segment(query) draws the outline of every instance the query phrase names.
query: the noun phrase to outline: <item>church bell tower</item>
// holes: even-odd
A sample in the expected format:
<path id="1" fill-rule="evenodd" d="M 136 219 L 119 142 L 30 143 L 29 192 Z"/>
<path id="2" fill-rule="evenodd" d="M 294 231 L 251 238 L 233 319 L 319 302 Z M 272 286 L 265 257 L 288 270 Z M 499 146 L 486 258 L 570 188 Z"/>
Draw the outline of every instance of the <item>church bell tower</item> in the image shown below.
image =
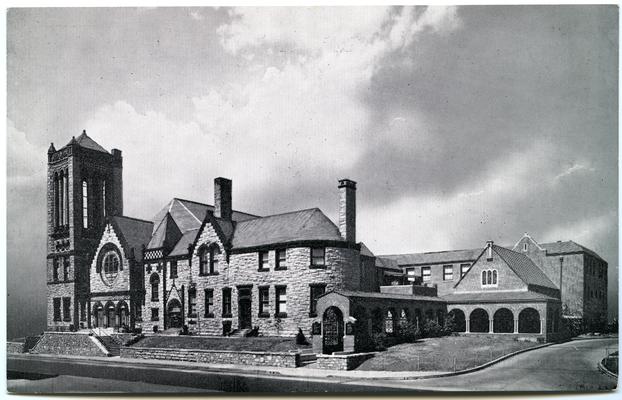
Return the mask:
<path id="1" fill-rule="evenodd" d="M 51 143 L 48 154 L 47 195 L 48 224 L 47 257 L 47 330 L 64 331 L 88 326 L 89 266 L 106 220 L 110 215 L 123 215 L 122 170 L 122 156 L 120 150 L 113 149 L 110 153 L 92 139 L 84 132 L 77 138 L 73 137 L 67 145 L 58 150 Z"/>

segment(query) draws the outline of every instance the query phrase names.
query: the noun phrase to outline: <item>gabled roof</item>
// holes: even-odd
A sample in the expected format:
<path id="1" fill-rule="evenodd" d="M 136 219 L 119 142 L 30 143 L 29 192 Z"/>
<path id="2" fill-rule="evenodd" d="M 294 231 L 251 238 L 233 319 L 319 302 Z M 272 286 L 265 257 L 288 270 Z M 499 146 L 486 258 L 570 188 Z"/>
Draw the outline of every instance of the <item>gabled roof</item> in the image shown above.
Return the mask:
<path id="1" fill-rule="evenodd" d="M 402 269 L 398 264 L 398 263 L 395 259 L 384 257 L 379 256 L 377 257 L 376 258 L 376 267 L 379 268 L 396 271 L 403 273 Z"/>
<path id="2" fill-rule="evenodd" d="M 556 241 L 558 242 L 546 243 L 541 243 L 540 246 L 544 248 L 547 252 L 547 254 L 564 254 L 571 253 L 584 252 L 589 254 L 603 261 L 606 261 L 593 251 L 573 241 Z"/>
<path id="3" fill-rule="evenodd" d="M 148 249 L 158 249 L 162 248 L 169 249 L 173 248 L 182 236 L 182 233 L 169 212 L 165 216 L 155 228 L 155 230 L 147 246 Z"/>
<path id="4" fill-rule="evenodd" d="M 213 206 L 188 200 L 174 198 L 154 216 L 153 220 L 157 227 L 166 215 L 169 212 L 182 233 L 191 230 L 199 228 L 205 218 L 207 212 L 215 210 Z M 233 211 L 232 218 L 235 221 L 240 221 L 257 218 L 257 216 L 250 214 L 237 211 Z"/>
<path id="5" fill-rule="evenodd" d="M 73 138 L 67 145 L 68 146 L 73 143 L 77 144 L 81 147 L 108 154 L 111 154 L 107 150 L 102 147 L 86 134 L 86 131 L 83 131 L 81 135 L 77 138 Z"/>
<path id="6" fill-rule="evenodd" d="M 528 285 L 534 285 L 556 289 L 558 288 L 531 259 L 524 254 L 499 246 L 493 244 L 493 249 L 518 276 Z"/>
<path id="7" fill-rule="evenodd" d="M 130 249 L 133 247 L 136 259 L 141 260 L 143 256 L 142 251 L 142 246 L 149 241 L 153 227 L 153 223 L 152 222 L 124 216 L 114 216 L 110 219 L 113 225 L 116 233 L 129 256 Z"/>
<path id="8" fill-rule="evenodd" d="M 431 264 L 450 263 L 464 261 L 473 261 L 478 257 L 481 252 L 481 249 L 467 249 L 463 250 L 456 250 L 433 252 L 404 254 L 384 255 L 377 256 L 386 259 L 395 260 L 400 266 L 413 265 L 422 265 Z"/>
<path id="9" fill-rule="evenodd" d="M 193 244 L 200 229 L 198 228 L 192 230 L 186 231 L 183 235 L 169 254 L 169 256 L 184 256 L 188 254 L 188 246 Z"/>
<path id="10" fill-rule="evenodd" d="M 360 255 L 362 256 L 371 257 L 375 257 L 375 256 L 367 246 L 362 242 L 359 243 L 360 247 Z"/>
<path id="11" fill-rule="evenodd" d="M 290 242 L 319 240 L 320 241 L 344 241 L 340 234 L 338 227 L 317 208 L 310 209 L 274 215 L 236 222 L 231 243 L 233 249 L 237 249 Z"/>
<path id="12" fill-rule="evenodd" d="M 414 300 L 424 301 L 441 302 L 446 301 L 436 296 L 423 296 L 419 295 L 399 294 L 391 293 L 369 292 L 359 291 L 337 290 L 329 291 L 320 297 L 326 296 L 332 293 L 335 293 L 347 297 L 366 298 L 370 298 L 374 299 L 378 298 L 383 299 Z"/>

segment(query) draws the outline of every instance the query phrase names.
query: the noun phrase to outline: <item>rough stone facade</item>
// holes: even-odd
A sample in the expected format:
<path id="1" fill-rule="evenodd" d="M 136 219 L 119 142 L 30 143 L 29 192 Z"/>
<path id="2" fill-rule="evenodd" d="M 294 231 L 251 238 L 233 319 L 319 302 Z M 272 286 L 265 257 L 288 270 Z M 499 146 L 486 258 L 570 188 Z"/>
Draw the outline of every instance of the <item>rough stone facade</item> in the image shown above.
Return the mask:
<path id="1" fill-rule="evenodd" d="M 122 358 L 152 359 L 176 361 L 184 361 L 215 364 L 235 364 L 259 366 L 266 366 L 292 368 L 300 367 L 300 353 L 271 352 L 232 351 L 214 350 L 180 349 L 149 348 L 132 346 L 133 347 L 121 347 L 120 352 Z"/>
<path id="2" fill-rule="evenodd" d="M 332 355 L 318 354 L 317 359 L 316 368 L 332 370 L 352 370 L 358 367 L 365 361 L 375 356 L 375 353 L 356 353 L 354 354 L 334 354 Z"/>

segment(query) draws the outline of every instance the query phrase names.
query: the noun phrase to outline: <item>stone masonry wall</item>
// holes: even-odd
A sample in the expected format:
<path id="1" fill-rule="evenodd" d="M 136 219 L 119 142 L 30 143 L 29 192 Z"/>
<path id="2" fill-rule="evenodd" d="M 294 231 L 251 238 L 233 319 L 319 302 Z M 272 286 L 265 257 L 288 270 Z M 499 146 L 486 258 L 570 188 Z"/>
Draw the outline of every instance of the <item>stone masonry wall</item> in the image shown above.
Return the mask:
<path id="1" fill-rule="evenodd" d="M 179 349 L 148 348 L 142 347 L 121 347 L 120 352 L 122 358 L 156 359 L 161 360 L 180 361 L 184 361 L 215 364 L 235 364 L 295 368 L 300 365 L 300 353 L 272 352 L 229 351 L 213 350 Z"/>
<path id="2" fill-rule="evenodd" d="M 130 289 L 130 265 L 120 241 L 111 224 L 107 224 L 90 266 L 90 289 L 92 293 L 127 291 Z M 103 280 L 101 274 L 97 272 L 97 264 L 103 247 L 109 244 L 114 245 L 121 255 L 121 269 L 118 273 L 117 277 L 114 282 L 110 285 Z"/>
<path id="3" fill-rule="evenodd" d="M 30 352 L 34 354 L 49 354 L 70 355 L 93 356 L 106 356 L 102 349 L 95 344 L 90 336 L 85 334 L 76 333 L 45 332 L 43 336 Z"/>
<path id="4" fill-rule="evenodd" d="M 332 355 L 316 354 L 317 360 L 316 368 L 332 370 L 351 370 L 356 368 L 361 365 L 365 361 L 374 357 L 375 353 L 357 353 L 355 354 L 336 354 Z"/>
<path id="5" fill-rule="evenodd" d="M 238 329 L 238 286 L 251 286 L 252 298 L 252 326 L 258 326 L 260 334 L 268 336 L 294 336 L 300 327 L 306 335 L 310 335 L 314 315 L 310 317 L 310 284 L 326 284 L 326 292 L 336 289 L 358 290 L 360 280 L 360 256 L 358 250 L 343 248 L 326 247 L 325 268 L 315 268 L 310 266 L 310 248 L 305 247 L 286 248 L 286 269 L 275 270 L 275 249 L 269 251 L 269 265 L 266 271 L 259 271 L 259 256 L 257 252 L 238 254 L 232 254 L 227 265 L 224 248 L 212 226 L 207 223 L 198 241 L 192 260 L 192 279 L 197 285 L 197 301 L 198 315 L 196 328 L 199 334 L 221 335 L 223 331 L 223 321 L 231 321 L 232 329 Z M 216 243 L 221 249 L 219 268 L 216 274 L 203 276 L 199 275 L 199 267 L 198 250 L 202 244 Z M 286 286 L 287 296 L 287 317 L 276 317 L 276 297 L 275 286 Z M 267 316 L 259 317 L 259 287 L 269 287 L 269 307 Z M 222 288 L 231 288 L 231 318 L 222 318 Z M 204 289 L 213 289 L 214 298 L 213 317 L 205 317 L 205 294 Z"/>
<path id="6" fill-rule="evenodd" d="M 23 342 L 13 342 L 7 341 L 7 353 L 11 354 L 20 353 L 25 353 L 26 351 L 26 344 Z"/>
<path id="7" fill-rule="evenodd" d="M 488 261 L 485 254 L 480 258 L 477 263 L 473 264 L 468 272 L 460 283 L 455 289 L 456 293 L 462 292 L 481 291 L 518 290 L 527 290 L 527 286 L 507 265 L 497 253 L 493 250 L 492 260 Z M 497 285 L 482 285 L 482 281 L 481 274 L 483 270 L 490 270 L 488 269 L 497 270 Z"/>

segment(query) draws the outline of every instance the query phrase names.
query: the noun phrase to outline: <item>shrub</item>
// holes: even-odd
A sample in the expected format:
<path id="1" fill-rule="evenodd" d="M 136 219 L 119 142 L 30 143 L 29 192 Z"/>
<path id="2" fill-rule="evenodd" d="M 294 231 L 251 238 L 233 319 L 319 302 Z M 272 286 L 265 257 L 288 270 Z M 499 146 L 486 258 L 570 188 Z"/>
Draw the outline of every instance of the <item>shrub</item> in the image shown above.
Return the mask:
<path id="1" fill-rule="evenodd" d="M 412 343 L 416 341 L 421 337 L 421 333 L 416 322 L 406 322 L 408 323 L 399 324 L 397 330 L 398 338 L 400 342 Z"/>
<path id="2" fill-rule="evenodd" d="M 444 323 L 442 329 L 442 334 L 443 336 L 447 336 L 453 334 L 455 330 L 456 325 L 455 323 L 454 316 L 450 314 L 445 318 Z"/>
<path id="3" fill-rule="evenodd" d="M 301 345 L 308 345 L 309 343 L 306 338 L 300 327 L 296 336 L 296 344 Z"/>
<path id="4" fill-rule="evenodd" d="M 438 337 L 442 336 L 443 332 L 443 328 L 434 320 L 426 320 L 422 328 L 422 333 L 424 337 Z"/>
<path id="5" fill-rule="evenodd" d="M 373 333 L 371 339 L 373 345 L 373 349 L 377 351 L 381 351 L 386 350 L 388 343 L 387 337 L 385 333 L 381 332 L 377 333 Z"/>

